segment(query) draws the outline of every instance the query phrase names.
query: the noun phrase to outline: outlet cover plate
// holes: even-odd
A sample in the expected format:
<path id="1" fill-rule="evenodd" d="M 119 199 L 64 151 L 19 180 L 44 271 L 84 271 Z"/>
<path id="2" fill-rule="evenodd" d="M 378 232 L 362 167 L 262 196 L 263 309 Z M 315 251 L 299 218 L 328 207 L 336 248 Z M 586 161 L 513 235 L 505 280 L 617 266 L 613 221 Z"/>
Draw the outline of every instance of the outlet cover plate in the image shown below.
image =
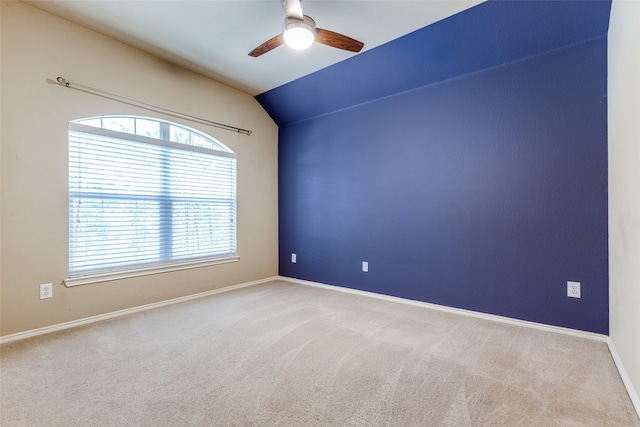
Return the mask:
<path id="1" fill-rule="evenodd" d="M 47 283 L 49 284 L 41 284 L 40 287 L 40 299 L 47 299 L 52 298 L 52 283 Z"/>
<path id="2" fill-rule="evenodd" d="M 571 281 L 567 281 L 567 296 L 573 298 L 581 298 L 581 283 L 579 282 Z"/>

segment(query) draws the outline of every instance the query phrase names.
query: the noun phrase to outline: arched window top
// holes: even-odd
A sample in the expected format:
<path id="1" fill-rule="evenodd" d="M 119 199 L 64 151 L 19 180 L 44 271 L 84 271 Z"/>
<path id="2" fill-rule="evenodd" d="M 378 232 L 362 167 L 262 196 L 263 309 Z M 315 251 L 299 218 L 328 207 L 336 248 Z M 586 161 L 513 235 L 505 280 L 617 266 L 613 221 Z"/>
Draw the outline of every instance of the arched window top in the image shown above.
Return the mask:
<path id="1" fill-rule="evenodd" d="M 170 122 L 153 118 L 134 116 L 101 116 L 96 117 L 81 119 L 72 122 L 75 123 L 125 133 L 131 134 L 193 146 L 231 153 L 234 152 L 218 141 L 207 135 L 196 130 Z"/>

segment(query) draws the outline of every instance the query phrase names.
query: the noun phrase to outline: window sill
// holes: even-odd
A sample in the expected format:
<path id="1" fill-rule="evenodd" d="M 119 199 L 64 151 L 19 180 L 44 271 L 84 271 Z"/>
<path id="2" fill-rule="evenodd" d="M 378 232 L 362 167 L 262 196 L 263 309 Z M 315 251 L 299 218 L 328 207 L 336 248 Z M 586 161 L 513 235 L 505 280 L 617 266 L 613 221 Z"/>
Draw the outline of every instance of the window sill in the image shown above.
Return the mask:
<path id="1" fill-rule="evenodd" d="M 144 268 L 97 274 L 76 277 L 64 279 L 64 283 L 66 287 L 70 287 L 130 278 L 161 273 L 209 266 L 234 262 L 239 260 L 239 256 L 229 256 L 229 257 L 178 263 Z"/>

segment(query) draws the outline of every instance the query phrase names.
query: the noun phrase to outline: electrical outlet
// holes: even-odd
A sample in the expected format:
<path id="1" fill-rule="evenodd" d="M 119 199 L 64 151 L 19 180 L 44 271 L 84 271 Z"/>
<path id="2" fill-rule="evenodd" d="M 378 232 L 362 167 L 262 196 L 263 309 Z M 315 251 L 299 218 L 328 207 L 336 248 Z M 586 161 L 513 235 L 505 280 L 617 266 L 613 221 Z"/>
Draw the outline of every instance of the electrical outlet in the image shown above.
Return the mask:
<path id="1" fill-rule="evenodd" d="M 292 263 L 296 263 L 297 261 L 297 255 L 294 253 L 292 253 L 291 256 L 291 261 Z"/>
<path id="2" fill-rule="evenodd" d="M 52 298 L 52 283 L 47 283 L 49 284 L 40 284 L 40 299 L 45 299 Z"/>
<path id="3" fill-rule="evenodd" d="M 368 272 L 369 267 L 368 262 L 364 261 L 362 263 L 362 271 L 364 272 Z"/>
<path id="4" fill-rule="evenodd" d="M 568 297 L 577 298 L 581 298 L 581 283 L 579 282 L 571 281 L 567 281 L 567 295 Z"/>

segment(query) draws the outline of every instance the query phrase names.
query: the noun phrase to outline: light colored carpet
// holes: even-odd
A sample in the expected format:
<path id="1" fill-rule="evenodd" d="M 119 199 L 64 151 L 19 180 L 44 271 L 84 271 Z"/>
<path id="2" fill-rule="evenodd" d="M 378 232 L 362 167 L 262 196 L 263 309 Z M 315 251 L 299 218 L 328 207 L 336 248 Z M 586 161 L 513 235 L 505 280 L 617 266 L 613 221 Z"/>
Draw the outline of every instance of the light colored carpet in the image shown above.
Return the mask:
<path id="1" fill-rule="evenodd" d="M 0 347 L 1 425 L 10 426 L 459 426 L 640 426 L 639 421 L 604 342 L 521 327 L 394 302 L 279 281 L 273 282 L 9 344 Z"/>

